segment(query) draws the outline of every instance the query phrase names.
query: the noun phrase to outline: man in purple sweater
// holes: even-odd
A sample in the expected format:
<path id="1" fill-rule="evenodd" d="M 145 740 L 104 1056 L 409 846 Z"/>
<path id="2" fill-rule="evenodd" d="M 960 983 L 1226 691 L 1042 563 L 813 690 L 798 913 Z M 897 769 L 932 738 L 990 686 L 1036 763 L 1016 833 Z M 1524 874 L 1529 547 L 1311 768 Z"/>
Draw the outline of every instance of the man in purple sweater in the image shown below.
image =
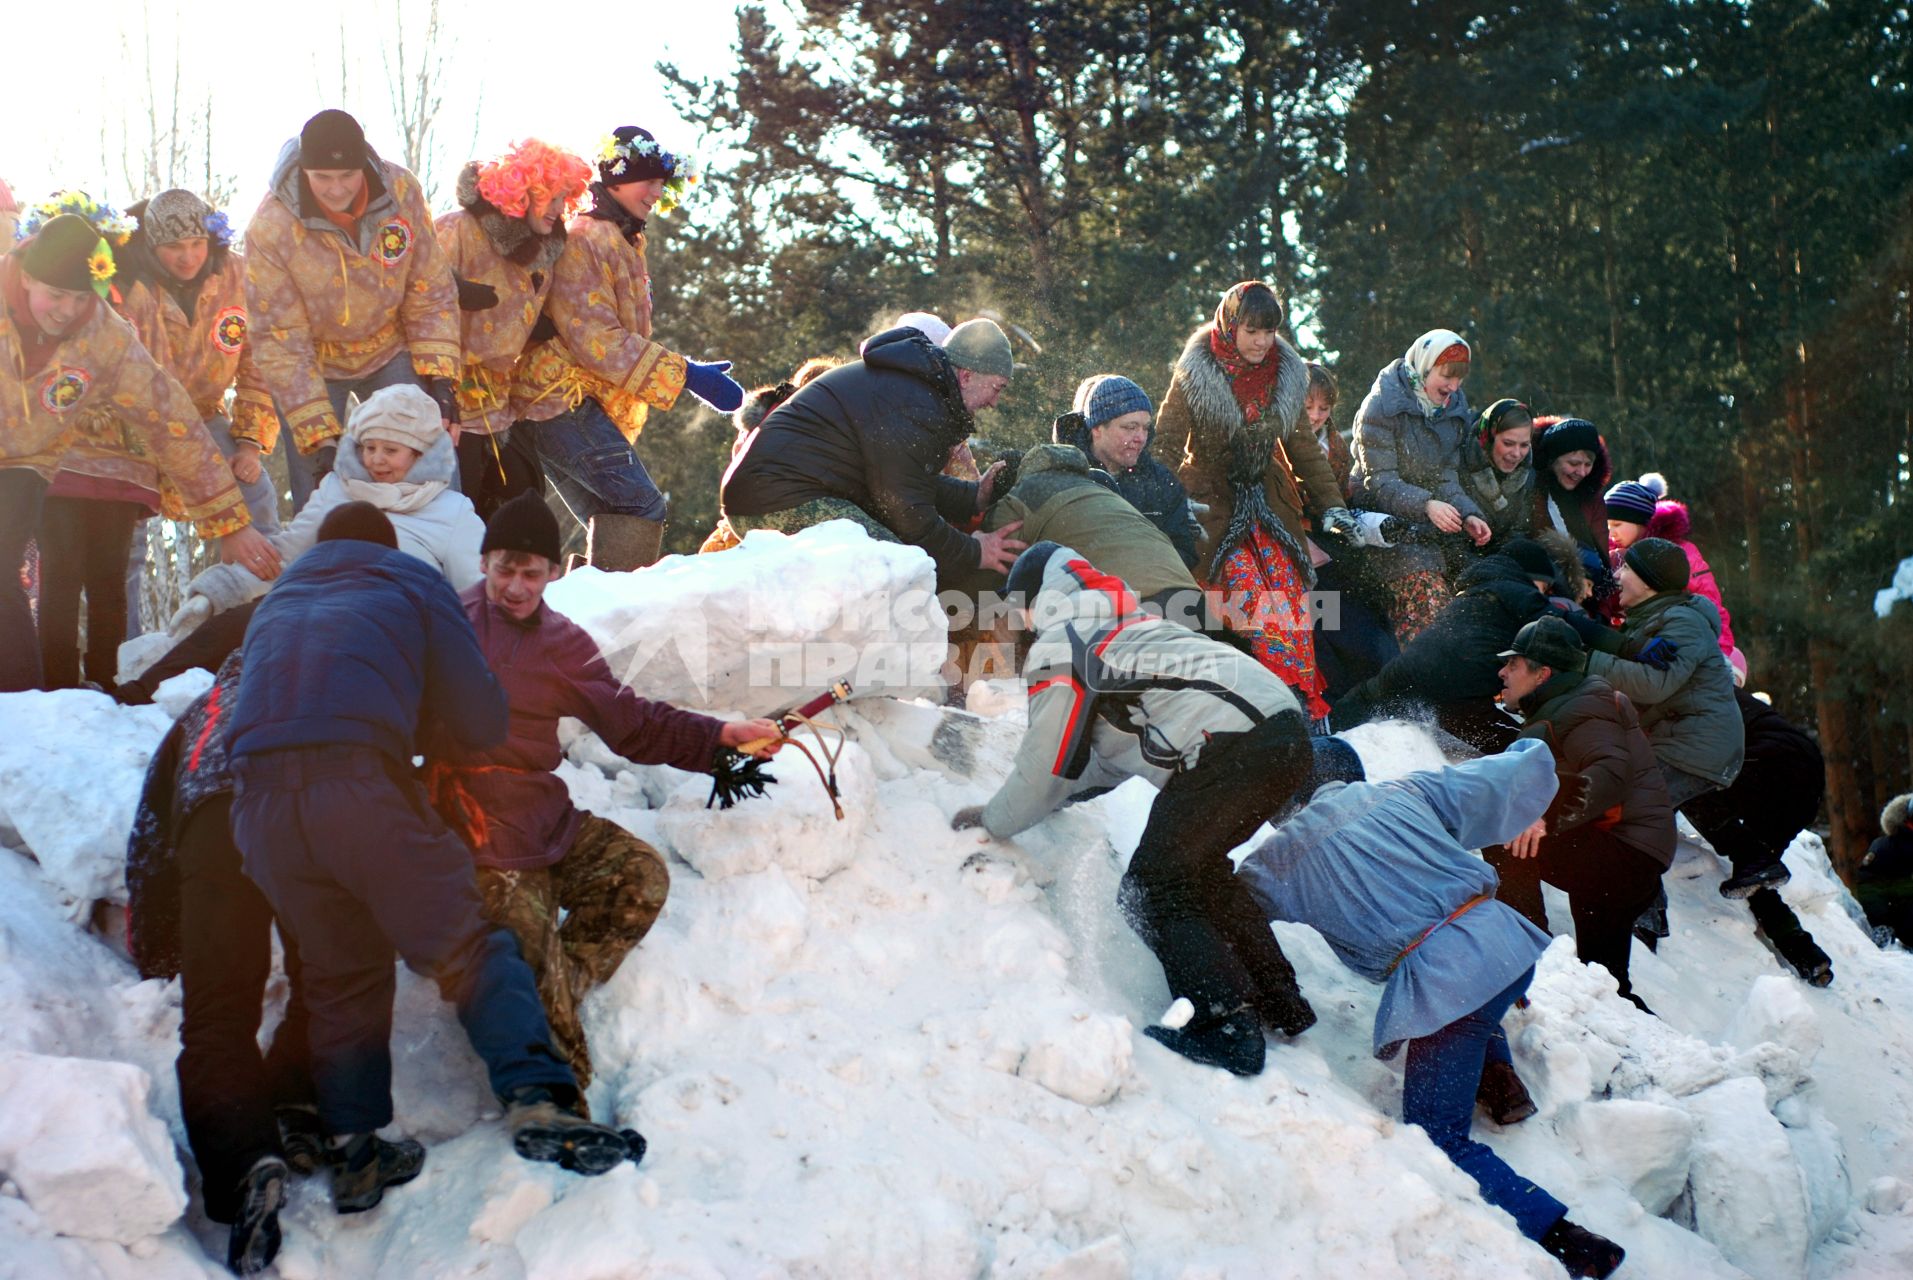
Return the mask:
<path id="1" fill-rule="evenodd" d="M 756 754 L 768 758 L 781 744 L 779 727 L 771 720 L 723 721 L 642 698 L 618 681 L 588 633 L 541 600 L 562 556 L 558 522 L 538 496 L 527 492 L 494 513 L 480 548 L 485 579 L 460 596 L 486 659 L 507 697 L 510 724 L 504 744 L 479 750 L 445 739 L 434 741 L 427 773 L 435 805 L 473 849 L 485 919 L 514 931 L 537 980 L 557 1049 L 567 1057 L 583 1091 L 592 1074 L 577 1007 L 588 991 L 611 976 L 654 923 L 668 894 L 668 874 L 660 851 L 608 820 L 575 808 L 565 784 L 552 772 L 563 758 L 557 734 L 560 717 L 576 717 L 627 760 L 708 773 L 718 748 L 769 740 Z"/>

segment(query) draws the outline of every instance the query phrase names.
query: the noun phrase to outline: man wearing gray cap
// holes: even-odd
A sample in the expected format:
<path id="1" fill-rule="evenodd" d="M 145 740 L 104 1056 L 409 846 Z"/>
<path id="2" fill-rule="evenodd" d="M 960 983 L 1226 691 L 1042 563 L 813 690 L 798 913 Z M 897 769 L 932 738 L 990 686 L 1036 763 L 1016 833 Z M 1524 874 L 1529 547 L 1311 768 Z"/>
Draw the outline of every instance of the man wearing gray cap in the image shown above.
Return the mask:
<path id="1" fill-rule="evenodd" d="M 1601 676 L 1587 674 L 1588 656 L 1575 629 L 1559 617 L 1545 616 L 1525 625 L 1501 656 L 1502 705 L 1524 716 L 1523 738 L 1539 738 L 1552 749 L 1566 796 L 1570 774 L 1585 778 L 1585 800 L 1571 813 L 1557 808 L 1509 844 L 1483 850 L 1501 877 L 1500 899 L 1546 930 L 1541 884 L 1545 880 L 1568 893 L 1578 956 L 1585 964 L 1602 964 L 1616 980 L 1621 996 L 1646 1009 L 1631 987 L 1628 971 L 1632 924 L 1658 895 L 1662 873 L 1671 863 L 1676 837 L 1668 791 L 1634 705 Z"/>
<path id="2" fill-rule="evenodd" d="M 1014 374 L 1009 339 L 993 321 L 976 318 L 957 327 L 941 348 L 915 328 L 893 329 L 866 342 L 861 359 L 838 367 L 805 385 L 771 412 L 726 472 L 721 490 L 722 512 L 740 536 L 758 528 L 791 533 L 832 519 L 851 519 L 876 539 L 919 545 L 936 562 L 940 583 L 957 586 L 980 571 L 1000 576 L 1023 548 L 1015 524 L 987 533 L 964 531 L 989 504 L 997 470 L 993 468 L 977 483 L 940 475 L 952 450 L 973 430 L 973 413 L 994 406 Z"/>

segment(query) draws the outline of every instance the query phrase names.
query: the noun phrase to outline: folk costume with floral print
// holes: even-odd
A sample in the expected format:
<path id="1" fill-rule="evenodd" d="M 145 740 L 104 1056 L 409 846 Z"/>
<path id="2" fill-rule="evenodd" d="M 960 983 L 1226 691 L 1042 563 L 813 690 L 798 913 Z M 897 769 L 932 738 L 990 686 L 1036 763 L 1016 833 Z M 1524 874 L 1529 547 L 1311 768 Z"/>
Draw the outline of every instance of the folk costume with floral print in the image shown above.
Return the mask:
<path id="1" fill-rule="evenodd" d="M 301 141 L 295 137 L 281 150 L 271 188 L 246 231 L 247 296 L 252 326 L 250 336 L 263 389 L 243 389 L 234 406 L 235 436 L 258 440 L 275 395 L 299 451 L 308 454 L 343 434 L 327 394 L 326 382 L 358 379 L 405 355 L 420 378 L 456 379 L 460 374 L 459 316 L 451 263 L 440 246 L 417 177 L 366 148 L 364 208 L 355 217 L 328 217 L 311 192 L 299 163 Z"/>

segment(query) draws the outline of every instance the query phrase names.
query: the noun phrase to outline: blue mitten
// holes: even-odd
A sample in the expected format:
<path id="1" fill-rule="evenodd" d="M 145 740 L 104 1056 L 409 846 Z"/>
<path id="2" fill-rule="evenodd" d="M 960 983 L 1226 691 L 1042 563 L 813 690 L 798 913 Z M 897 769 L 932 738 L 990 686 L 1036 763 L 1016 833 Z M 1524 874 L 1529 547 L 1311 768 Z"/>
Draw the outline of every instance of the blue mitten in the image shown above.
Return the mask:
<path id="1" fill-rule="evenodd" d="M 1680 646 L 1662 637 L 1655 637 L 1646 643 L 1636 655 L 1635 660 L 1661 671 L 1668 670 L 1671 662 L 1678 652 Z"/>
<path id="2" fill-rule="evenodd" d="M 686 389 L 703 402 L 719 412 L 732 413 L 742 405 L 746 389 L 726 374 L 733 364 L 728 361 L 701 363 L 687 359 Z"/>

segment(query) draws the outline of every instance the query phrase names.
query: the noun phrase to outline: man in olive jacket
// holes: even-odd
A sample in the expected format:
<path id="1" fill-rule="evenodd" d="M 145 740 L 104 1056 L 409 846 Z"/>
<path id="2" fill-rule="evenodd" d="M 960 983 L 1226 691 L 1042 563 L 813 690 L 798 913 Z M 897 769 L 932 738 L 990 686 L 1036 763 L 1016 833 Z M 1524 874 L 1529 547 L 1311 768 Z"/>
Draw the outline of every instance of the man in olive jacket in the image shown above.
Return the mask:
<path id="1" fill-rule="evenodd" d="M 1600 676 L 1635 704 L 1667 783 L 1670 802 L 1677 809 L 1700 794 L 1731 785 L 1744 763 L 1745 729 L 1735 699 L 1732 671 L 1718 644 L 1722 621 L 1712 601 L 1686 590 L 1690 570 L 1686 555 L 1676 543 L 1649 537 L 1630 546 L 1617 575 L 1626 619 L 1618 637 L 1621 654 L 1597 651 L 1589 655 L 1587 672 Z M 1649 664 L 1658 659 L 1666 663 L 1665 670 Z"/>
<path id="2" fill-rule="evenodd" d="M 1169 536 L 1120 492 L 1106 472 L 1096 471 L 1082 449 L 1068 443 L 1035 446 L 1021 456 L 1013 485 L 987 512 L 983 528 L 991 531 L 1016 522 L 1021 525 L 1019 536 L 1032 544 L 1047 540 L 1075 549 L 1104 572 L 1122 579 L 1145 604 L 1159 605 L 1171 620 L 1197 627 L 1198 585 Z M 1190 616 L 1178 616 L 1178 604 L 1190 612 Z"/>
<path id="3" fill-rule="evenodd" d="M 1630 701 L 1601 677 L 1584 673 L 1588 657 L 1574 628 L 1559 617 L 1545 616 L 1523 627 L 1510 648 L 1501 653 L 1502 704 L 1523 714 L 1522 736 L 1548 743 L 1563 779 L 1576 774 L 1586 779 L 1586 798 L 1575 813 L 1558 808 L 1512 843 L 1483 851 L 1503 879 L 1499 897 L 1545 930 L 1548 925 L 1540 888 L 1544 879 L 1568 893 L 1579 959 L 1604 966 L 1616 980 L 1621 995 L 1646 1008 L 1631 990 L 1629 963 L 1632 924 L 1656 899 L 1677 843 L 1673 812 L 1655 755 Z"/>

